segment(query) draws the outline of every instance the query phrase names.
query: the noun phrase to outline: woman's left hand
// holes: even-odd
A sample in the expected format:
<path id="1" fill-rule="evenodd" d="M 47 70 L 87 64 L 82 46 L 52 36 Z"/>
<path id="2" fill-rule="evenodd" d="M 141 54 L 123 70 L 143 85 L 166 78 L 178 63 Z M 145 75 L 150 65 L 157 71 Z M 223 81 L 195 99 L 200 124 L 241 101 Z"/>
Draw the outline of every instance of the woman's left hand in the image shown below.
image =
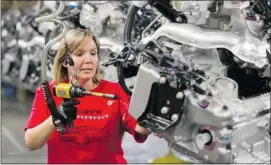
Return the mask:
<path id="1" fill-rule="evenodd" d="M 137 133 L 144 135 L 150 135 L 152 132 L 150 130 L 140 126 L 140 125 L 137 124 L 135 130 Z"/>

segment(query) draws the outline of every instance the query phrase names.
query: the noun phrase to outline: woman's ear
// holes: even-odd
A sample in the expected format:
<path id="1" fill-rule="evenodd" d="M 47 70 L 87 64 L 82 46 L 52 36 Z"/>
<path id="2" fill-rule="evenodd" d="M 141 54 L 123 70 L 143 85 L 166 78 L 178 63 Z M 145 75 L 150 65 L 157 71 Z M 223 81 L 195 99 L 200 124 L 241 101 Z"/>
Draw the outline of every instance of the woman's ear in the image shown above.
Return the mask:
<path id="1" fill-rule="evenodd" d="M 62 62 L 62 66 L 67 68 L 68 66 L 67 60 L 65 60 Z"/>

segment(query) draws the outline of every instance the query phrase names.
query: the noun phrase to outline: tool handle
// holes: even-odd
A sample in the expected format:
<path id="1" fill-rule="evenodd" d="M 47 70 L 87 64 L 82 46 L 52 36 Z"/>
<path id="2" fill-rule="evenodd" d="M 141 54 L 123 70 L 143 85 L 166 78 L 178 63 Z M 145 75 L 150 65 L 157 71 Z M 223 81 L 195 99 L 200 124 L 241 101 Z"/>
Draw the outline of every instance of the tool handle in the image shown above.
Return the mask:
<path id="1" fill-rule="evenodd" d="M 74 126 L 73 120 L 71 120 L 67 119 L 67 123 L 70 128 L 73 128 Z M 66 102 L 71 100 L 72 99 L 64 98 L 63 97 L 65 103 Z"/>
<path id="2" fill-rule="evenodd" d="M 119 97 L 118 96 L 114 94 L 102 93 L 96 92 L 84 91 L 83 94 L 85 95 L 89 95 L 93 96 L 102 97 L 110 99 L 118 99 Z"/>

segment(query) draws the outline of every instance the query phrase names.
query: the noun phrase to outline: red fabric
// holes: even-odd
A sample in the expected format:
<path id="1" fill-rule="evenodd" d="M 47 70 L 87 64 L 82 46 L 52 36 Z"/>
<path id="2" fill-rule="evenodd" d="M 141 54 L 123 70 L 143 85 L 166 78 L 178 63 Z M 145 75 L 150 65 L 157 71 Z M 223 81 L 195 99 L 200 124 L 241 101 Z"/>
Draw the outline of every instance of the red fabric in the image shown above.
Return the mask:
<path id="1" fill-rule="evenodd" d="M 135 127 L 137 122 L 128 112 L 128 104 L 130 99 L 122 89 L 118 83 L 115 83 L 104 80 L 102 80 L 98 87 L 96 87 L 92 92 L 113 93 L 121 97 L 117 100 L 112 100 L 104 98 L 91 96 L 85 96 L 78 99 L 81 104 L 77 105 L 78 111 L 77 118 L 74 122 L 74 128 L 69 128 L 65 134 L 61 135 L 54 130 L 47 143 L 48 149 L 48 164 L 65 163 L 111 163 L 127 163 L 123 155 L 123 151 L 121 147 L 121 128 L 133 135 L 136 141 L 140 143 L 144 142 L 148 137 L 143 135 L 138 136 L 135 132 Z M 51 115 L 45 103 L 41 87 L 36 92 L 31 113 L 25 129 L 34 127 L 41 123 Z M 64 100 L 54 97 L 57 106 Z M 52 90 L 53 85 L 51 82 L 50 86 Z"/>

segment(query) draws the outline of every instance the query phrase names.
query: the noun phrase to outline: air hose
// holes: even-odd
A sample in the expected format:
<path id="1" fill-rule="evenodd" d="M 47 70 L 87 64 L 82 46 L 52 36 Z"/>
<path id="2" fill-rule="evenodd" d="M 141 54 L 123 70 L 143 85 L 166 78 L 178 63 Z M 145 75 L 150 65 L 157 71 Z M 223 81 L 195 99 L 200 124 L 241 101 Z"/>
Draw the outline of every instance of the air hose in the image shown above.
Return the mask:
<path id="1" fill-rule="evenodd" d="M 58 9 L 53 13 L 50 15 L 45 16 L 36 18 L 35 20 L 37 23 L 46 22 L 53 22 L 57 24 L 61 24 L 63 29 L 61 34 L 56 37 L 46 44 L 43 50 L 42 57 L 41 66 L 42 86 L 43 92 L 45 99 L 47 105 L 49 109 L 53 119 L 53 122 L 56 127 L 58 132 L 63 133 L 66 131 L 65 125 L 62 123 L 57 112 L 57 108 L 55 102 L 53 98 L 49 87 L 49 83 L 47 79 L 47 73 L 46 75 L 47 67 L 47 58 L 48 52 L 51 46 L 52 46 L 61 40 L 66 34 L 68 30 L 68 29 L 64 22 L 62 22 L 59 20 L 55 19 L 64 9 L 64 4 L 61 0 L 60 2 L 60 5 Z"/>
<path id="2" fill-rule="evenodd" d="M 124 73 L 122 63 L 118 62 L 117 66 L 117 70 L 119 83 L 122 88 L 126 93 L 127 94 L 130 96 L 132 95 L 132 91 L 128 88 L 125 82 Z"/>

